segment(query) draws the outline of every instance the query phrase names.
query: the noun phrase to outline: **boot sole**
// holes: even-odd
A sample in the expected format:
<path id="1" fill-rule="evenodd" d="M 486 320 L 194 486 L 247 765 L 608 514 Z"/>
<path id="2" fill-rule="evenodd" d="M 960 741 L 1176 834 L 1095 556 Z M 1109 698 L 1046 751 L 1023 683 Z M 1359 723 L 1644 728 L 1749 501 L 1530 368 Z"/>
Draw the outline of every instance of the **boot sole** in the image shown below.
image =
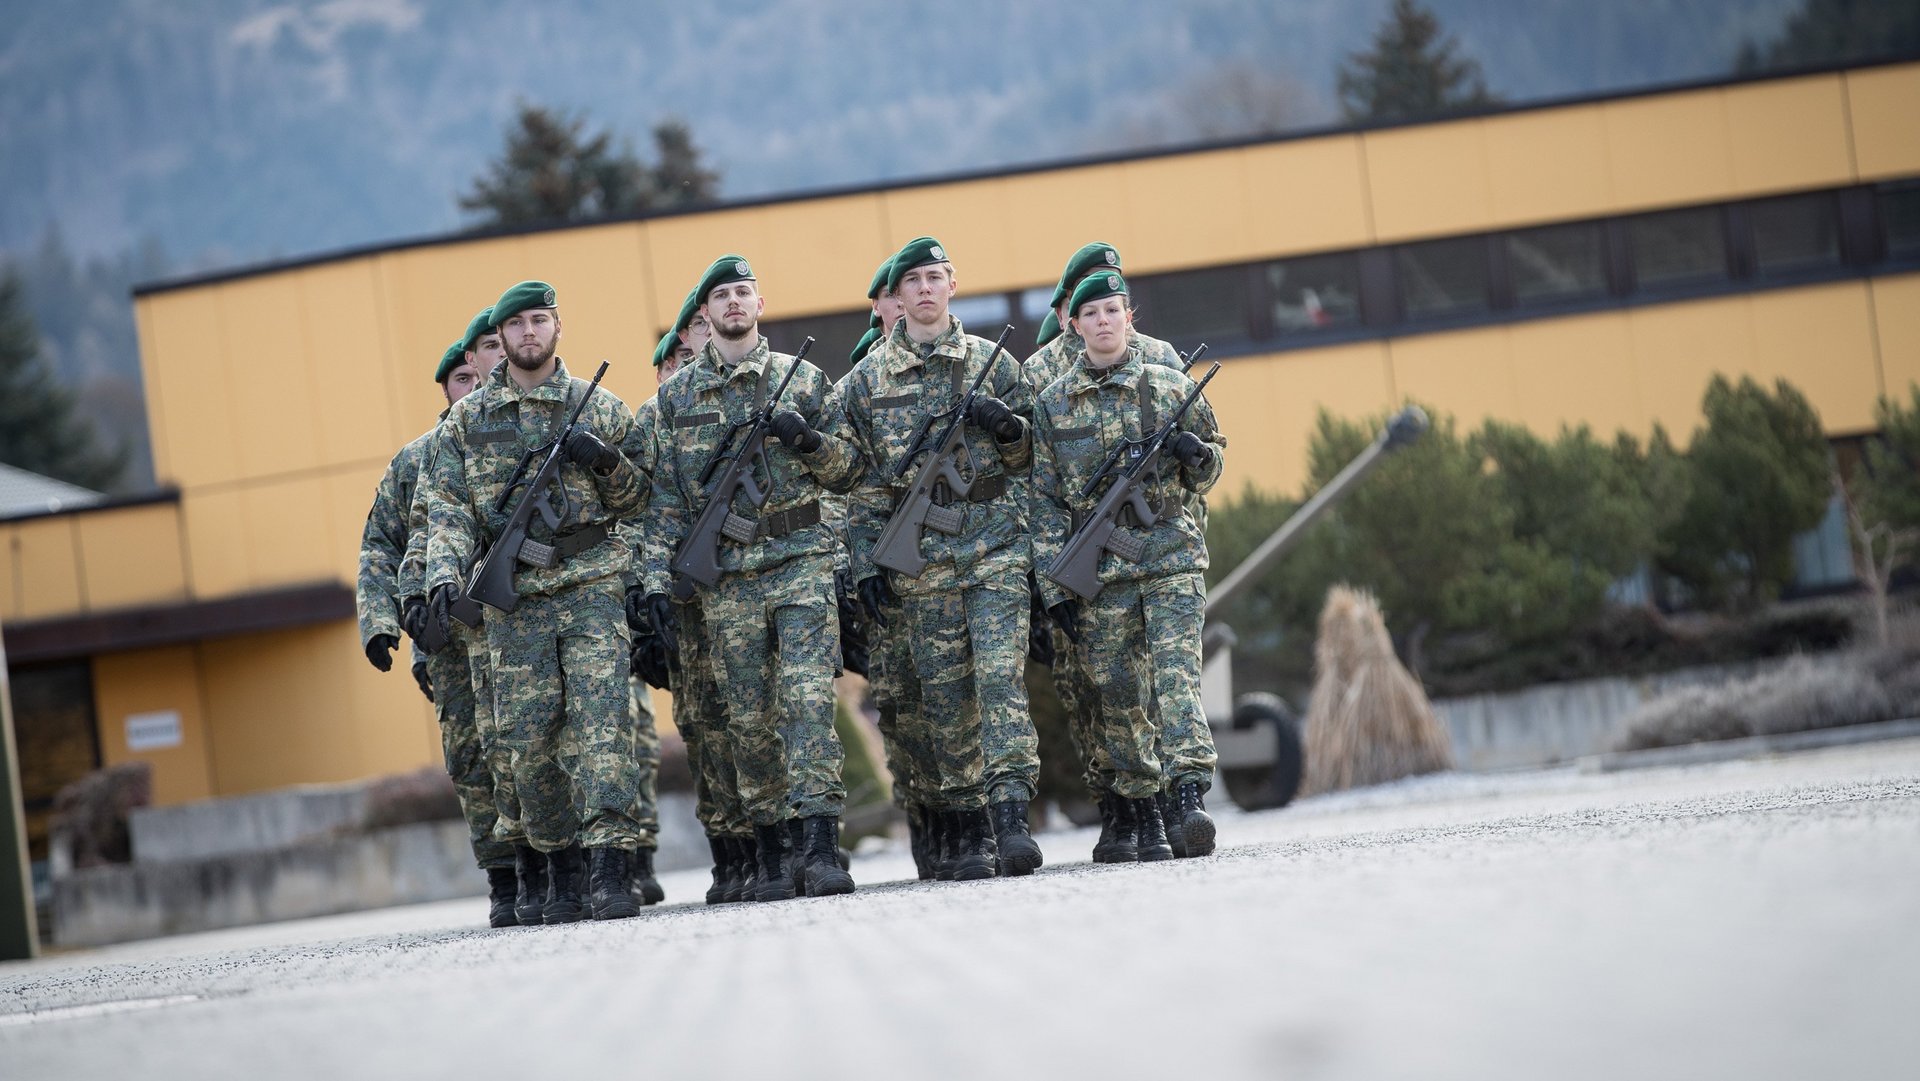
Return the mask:
<path id="1" fill-rule="evenodd" d="M 975 881 L 993 878 L 995 874 L 995 868 L 993 863 L 984 860 L 977 862 L 969 860 L 956 867 L 953 876 L 953 881 Z"/>
<path id="2" fill-rule="evenodd" d="M 1183 835 L 1185 839 L 1184 851 L 1176 854 L 1188 858 L 1210 855 L 1215 850 L 1216 838 L 1215 823 L 1208 817 L 1199 817 L 1183 823 Z"/>
<path id="3" fill-rule="evenodd" d="M 496 929 L 518 926 L 520 921 L 516 912 L 509 910 L 490 912 L 489 919 L 490 927 Z"/>
<path id="4" fill-rule="evenodd" d="M 582 920 L 585 914 L 583 908 L 577 904 L 562 906 L 547 906 L 542 910 L 543 924 L 556 924 L 578 922 Z"/>
<path id="5" fill-rule="evenodd" d="M 1174 856 L 1170 846 L 1162 845 L 1143 848 L 1138 851 L 1137 862 L 1155 862 L 1173 860 Z"/>
<path id="6" fill-rule="evenodd" d="M 591 918 L 597 921 L 631 918 L 637 917 L 639 913 L 639 906 L 629 898 L 623 901 L 617 900 L 594 907 Z"/>
<path id="7" fill-rule="evenodd" d="M 516 908 L 515 915 L 519 925 L 524 926 L 538 926 L 544 922 L 543 913 L 541 908 L 522 909 Z"/>
<path id="8" fill-rule="evenodd" d="M 784 887 L 771 887 L 763 886 L 756 889 L 753 896 L 754 902 L 769 902 L 792 899 L 797 895 L 793 886 L 789 885 Z"/>
<path id="9" fill-rule="evenodd" d="M 855 883 L 851 875 L 844 871 L 819 875 L 807 884 L 807 895 L 816 897 L 851 894 L 855 891 Z"/>
<path id="10" fill-rule="evenodd" d="M 1043 854 L 1035 843 L 1029 839 L 1025 845 L 1004 842 L 999 845 L 998 868 L 1002 876 L 1023 876 L 1031 874 L 1042 866 L 1044 862 Z"/>

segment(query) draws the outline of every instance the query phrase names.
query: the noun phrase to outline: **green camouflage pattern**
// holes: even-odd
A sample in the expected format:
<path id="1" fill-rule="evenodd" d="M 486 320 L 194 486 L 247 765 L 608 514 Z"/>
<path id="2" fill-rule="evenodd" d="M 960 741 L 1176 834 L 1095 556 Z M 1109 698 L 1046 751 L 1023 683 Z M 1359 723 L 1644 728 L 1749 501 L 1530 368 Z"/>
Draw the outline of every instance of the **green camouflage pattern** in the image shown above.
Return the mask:
<path id="1" fill-rule="evenodd" d="M 763 569 L 728 573 L 702 595 L 706 630 L 715 649 L 713 662 L 727 719 L 726 744 L 731 752 L 739 798 L 749 820 L 758 827 L 791 817 L 838 816 L 846 794 L 840 775 L 845 754 L 834 728 L 833 674 L 840 658 L 837 610 L 832 584 L 832 555 L 830 551 L 796 556 Z"/>
<path id="2" fill-rule="evenodd" d="M 1133 579 L 1107 584 L 1095 600 L 1083 603 L 1078 652 L 1098 696 L 1097 716 L 1089 734 L 1092 787 L 1133 799 L 1154 795 L 1166 785 L 1193 782 L 1208 790 L 1216 760 L 1199 695 L 1205 588 L 1201 574 L 1172 573 L 1153 578 Z M 1158 703 L 1157 725 L 1150 707 Z"/>
<path id="3" fill-rule="evenodd" d="M 401 602 L 406 595 L 401 586 L 402 569 L 411 536 L 410 510 L 417 492 L 422 463 L 433 440 L 433 430 L 407 443 L 392 459 L 379 483 L 363 530 L 356 585 L 356 613 L 363 647 L 377 635 L 403 636 L 399 620 Z"/>
<path id="4" fill-rule="evenodd" d="M 1042 391 L 1085 354 L 1085 340 L 1068 326 L 1064 326 L 1060 334 L 1029 356 L 1023 368 L 1024 374 L 1037 394 Z M 1177 350 L 1171 343 L 1130 329 L 1128 333 L 1129 346 L 1139 345 L 1144 362 L 1181 370 L 1184 363 Z"/>
<path id="5" fill-rule="evenodd" d="M 1126 358 L 1106 369 L 1094 369 L 1079 360 L 1041 393 L 1035 407 L 1035 458 L 1033 482 L 1033 559 L 1046 608 L 1051 608 L 1068 594 L 1045 574 L 1071 534 L 1073 524 L 1085 519 L 1105 492 L 1105 486 L 1085 497 L 1081 493 L 1116 444 L 1145 434 L 1143 419 L 1164 425 L 1195 384 L 1177 369 L 1145 363 L 1143 346 L 1130 342 Z M 1223 471 L 1225 440 L 1203 395 L 1186 414 L 1180 426 L 1213 446 L 1213 460 L 1204 470 L 1189 470 L 1163 455 L 1158 481 L 1149 486 L 1148 496 L 1164 505 L 1181 504 L 1183 513 L 1163 517 L 1145 532 L 1122 525 L 1115 533 L 1132 535 L 1144 543 L 1144 559 L 1134 564 L 1109 551 L 1100 555 L 1099 578 L 1105 584 L 1204 571 L 1208 565 L 1204 534 L 1184 506 L 1190 493 L 1205 494 Z M 1137 384 L 1145 372 L 1153 418 L 1142 418 Z"/>
<path id="6" fill-rule="evenodd" d="M 513 780 L 511 756 L 503 737 L 495 708 L 490 653 L 484 629 L 470 629 L 456 620 L 453 629 L 453 641 L 466 653 L 474 697 L 474 723 L 493 785 L 494 839 L 511 844 L 526 844 L 527 840 L 521 822 L 521 811 Z"/>
<path id="7" fill-rule="evenodd" d="M 1034 799 L 1039 772 L 1038 743 L 1028 706 L 1025 682 L 1026 643 L 1030 610 L 1025 568 L 969 589 L 933 594 L 913 593 L 902 598 L 901 622 L 919 684 L 923 717 L 931 719 L 939 790 L 935 805 L 957 809 L 976 808 L 992 802 Z"/>
<path id="8" fill-rule="evenodd" d="M 653 476 L 645 513 L 643 581 L 648 594 L 669 592 L 671 558 L 705 505 L 706 495 L 698 480 L 731 426 L 752 416 L 758 393 L 772 395 L 794 358 L 771 351 L 764 340 L 734 364 L 725 363 L 711 343 L 664 384 L 657 393 L 658 417 L 652 442 Z M 820 499 L 821 489 L 844 492 L 856 479 L 855 463 L 844 440 L 825 434 L 826 418 L 837 411 L 832 384 L 817 367 L 803 360 L 778 405 L 798 411 L 811 427 L 825 435 L 816 451 L 802 454 L 769 437 L 766 446 L 768 500 L 756 511 L 743 494 L 737 495 L 732 510 L 752 520 Z M 763 538 L 746 545 L 722 539 L 718 561 L 723 575 L 766 571 L 790 559 L 817 554 L 831 556 L 836 544 L 832 530 L 825 520 L 778 538 Z"/>
<path id="9" fill-rule="evenodd" d="M 499 838 L 495 788 L 487 737 L 477 723 L 477 692 L 486 688 L 484 679 L 476 689 L 469 666 L 468 644 L 477 634 L 460 623 L 455 629 L 454 642 L 425 658 L 434 691 L 434 707 L 441 734 L 444 762 L 469 829 L 471 846 L 480 868 L 511 867 L 515 864 L 512 838 Z"/>
<path id="10" fill-rule="evenodd" d="M 657 780 L 661 756 L 661 745 L 650 700 L 650 690 L 644 682 L 629 675 L 629 719 L 633 728 L 636 770 L 636 798 L 631 814 L 639 834 L 639 847 L 656 847 L 659 829 L 657 790 Z"/>
<path id="11" fill-rule="evenodd" d="M 911 641 L 901 612 L 888 612 L 889 628 L 870 624 L 869 682 L 888 771 L 892 778 L 892 802 L 903 808 L 910 804 L 927 805 L 939 791 L 937 737 L 922 706 L 919 678 L 913 664 Z"/>
<path id="12" fill-rule="evenodd" d="M 1099 701 L 1098 692 L 1078 654 L 1078 647 L 1057 625 L 1050 629 L 1055 656 L 1052 672 L 1054 689 L 1061 703 L 1069 740 L 1082 767 L 1082 778 L 1091 792 L 1099 795 L 1098 780 L 1103 768 L 1111 769 L 1098 761 L 1099 745 L 1092 735 L 1098 720 Z"/>
<path id="13" fill-rule="evenodd" d="M 699 595 L 676 604 L 678 659 L 679 669 L 674 678 L 673 699 L 674 721 L 685 743 L 695 787 L 696 815 L 708 836 L 746 836 L 752 833 L 752 824 L 741 805 L 728 735 L 726 708 L 715 673 L 713 652 Z"/>
<path id="14" fill-rule="evenodd" d="M 547 853 L 578 841 L 584 847 L 636 848 L 641 836 L 632 811 L 638 796 L 634 731 L 629 718 L 629 633 L 624 614 L 624 589 L 616 573 L 554 592 L 524 596 L 512 613 L 490 612 L 486 624 L 495 706 L 529 845 Z"/>
<path id="15" fill-rule="evenodd" d="M 569 375 L 563 362 L 557 362 L 552 377 L 524 392 L 513 382 L 504 363 L 496 367 L 481 386 L 454 405 L 438 429 L 428 479 L 429 526 L 424 577 L 426 589 L 459 581 L 481 544 L 499 536 L 514 507 L 497 508 L 498 499 L 525 453 L 545 449 L 566 423 L 569 397 L 583 394 L 588 384 Z M 602 478 L 569 461 L 560 467 L 557 484 L 564 489 L 569 510 L 556 531 L 564 534 L 590 525 L 612 526 L 638 510 L 644 497 L 642 478 L 626 453 L 610 474 Z M 551 596 L 572 586 L 618 575 L 630 566 L 631 553 L 609 540 L 548 569 L 516 567 L 514 590 L 520 597 Z M 608 445 L 628 450 L 633 434 L 634 419 L 622 401 L 604 388 L 597 388 L 581 416 L 581 424 Z M 556 533 L 536 514 L 527 536 L 545 544 Z"/>

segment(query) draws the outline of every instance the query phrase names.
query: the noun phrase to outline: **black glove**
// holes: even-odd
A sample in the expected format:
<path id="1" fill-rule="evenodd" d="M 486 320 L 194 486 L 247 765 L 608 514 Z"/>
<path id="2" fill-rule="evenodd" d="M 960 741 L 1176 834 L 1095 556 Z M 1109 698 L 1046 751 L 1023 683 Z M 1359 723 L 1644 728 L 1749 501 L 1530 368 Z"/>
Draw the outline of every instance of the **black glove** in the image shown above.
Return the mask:
<path id="1" fill-rule="evenodd" d="M 1051 632 L 1052 625 L 1031 571 L 1029 575 L 1030 599 L 1030 617 L 1028 655 L 1031 661 L 1052 668 L 1056 658 Z"/>
<path id="2" fill-rule="evenodd" d="M 1078 620 L 1079 612 L 1079 602 L 1070 598 L 1056 603 L 1048 609 L 1049 615 L 1055 625 L 1059 627 L 1071 642 L 1078 644 L 1080 640 Z"/>
<path id="3" fill-rule="evenodd" d="M 820 448 L 823 436 L 809 427 L 804 417 L 796 411 L 788 409 L 776 412 L 769 425 L 771 431 L 785 446 L 803 453 L 812 453 Z"/>
<path id="4" fill-rule="evenodd" d="M 379 671 L 386 672 L 391 669 L 391 652 L 399 645 L 397 636 L 385 634 L 376 634 L 365 645 L 365 654 L 370 663 Z"/>
<path id="5" fill-rule="evenodd" d="M 564 452 L 569 460 L 597 474 L 604 475 L 610 473 L 619 462 L 619 454 L 587 429 L 579 428 L 566 438 Z"/>
<path id="6" fill-rule="evenodd" d="M 662 689 L 671 689 L 672 684 L 671 673 L 673 667 L 666 650 L 665 644 L 650 628 L 634 635 L 630 655 L 630 662 L 633 672 L 650 686 Z"/>
<path id="7" fill-rule="evenodd" d="M 418 687 L 430 703 L 436 702 L 426 663 L 423 658 L 415 661 L 412 667 L 412 674 Z"/>
<path id="8" fill-rule="evenodd" d="M 865 614 L 856 596 L 857 591 L 851 582 L 850 571 L 843 569 L 835 569 L 835 588 L 841 644 L 841 667 L 843 671 L 851 671 L 864 677 L 868 674 L 869 640 Z"/>
<path id="9" fill-rule="evenodd" d="M 989 431 L 998 442 L 1010 443 L 1019 439 L 1023 429 L 1021 420 L 1013 411 L 997 398 L 983 395 L 975 398 L 968 416 L 968 421 L 975 426 Z"/>
<path id="10" fill-rule="evenodd" d="M 886 608 L 897 607 L 899 602 L 884 574 L 877 574 L 859 581 L 857 588 L 860 600 L 868 615 L 878 626 L 886 627 L 890 624 L 883 613 Z"/>
<path id="11" fill-rule="evenodd" d="M 650 630 L 649 614 L 646 604 L 646 595 L 641 587 L 633 586 L 628 589 L 625 596 L 625 617 L 630 630 L 636 635 Z"/>
<path id="12" fill-rule="evenodd" d="M 647 613 L 649 630 L 657 638 L 669 657 L 677 655 L 677 622 L 670 599 L 666 593 L 653 593 L 646 596 L 643 602 Z"/>
<path id="13" fill-rule="evenodd" d="M 400 620 L 401 626 L 410 639 L 417 643 L 425 632 L 427 625 L 427 605 L 424 598 L 415 596 L 406 598 L 403 604 Z"/>
<path id="14" fill-rule="evenodd" d="M 457 587 L 449 582 L 432 588 L 427 603 L 427 619 L 443 642 L 452 639 L 452 633 L 450 607 L 457 594 Z"/>
<path id="15" fill-rule="evenodd" d="M 1211 446 L 1191 432 L 1181 431 L 1172 440 L 1168 446 L 1171 454 L 1184 466 L 1190 469 L 1203 469 L 1211 464 L 1214 452 Z"/>

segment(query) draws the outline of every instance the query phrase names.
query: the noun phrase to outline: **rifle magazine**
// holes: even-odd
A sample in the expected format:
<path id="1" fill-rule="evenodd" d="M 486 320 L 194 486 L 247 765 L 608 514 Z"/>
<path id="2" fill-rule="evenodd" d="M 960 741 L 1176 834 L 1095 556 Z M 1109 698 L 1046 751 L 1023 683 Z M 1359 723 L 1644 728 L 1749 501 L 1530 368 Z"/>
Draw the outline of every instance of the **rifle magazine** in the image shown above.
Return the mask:
<path id="1" fill-rule="evenodd" d="M 746 544 L 754 541 L 757 530 L 757 523 L 733 512 L 728 512 L 723 520 L 720 532 L 725 537 L 738 543 Z"/>
<path id="2" fill-rule="evenodd" d="M 522 540 L 517 555 L 518 562 L 539 569 L 551 569 L 560 563 L 559 555 L 553 546 L 540 543 L 527 538 Z"/>
<path id="3" fill-rule="evenodd" d="M 930 505 L 926 513 L 925 526 L 950 536 L 957 536 L 963 531 L 964 517 L 964 507 L 961 503 L 947 506 Z"/>
<path id="4" fill-rule="evenodd" d="M 1146 557 L 1146 543 L 1142 537 L 1116 530 L 1107 537 L 1106 550 L 1131 563 L 1141 563 Z"/>

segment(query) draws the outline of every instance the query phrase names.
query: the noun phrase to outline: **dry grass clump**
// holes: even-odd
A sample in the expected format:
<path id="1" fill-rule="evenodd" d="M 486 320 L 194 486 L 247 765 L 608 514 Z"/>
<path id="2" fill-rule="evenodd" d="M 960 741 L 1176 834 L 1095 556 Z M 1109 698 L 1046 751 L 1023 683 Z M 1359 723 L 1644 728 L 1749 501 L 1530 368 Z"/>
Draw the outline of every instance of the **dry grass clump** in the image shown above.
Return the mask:
<path id="1" fill-rule="evenodd" d="M 1344 586 L 1333 587 L 1321 614 L 1315 652 L 1316 675 L 1304 735 L 1305 776 L 1303 795 L 1368 785 L 1453 767 L 1450 738 L 1417 680 L 1398 661 L 1376 601 L 1369 594 Z"/>
<path id="2" fill-rule="evenodd" d="M 1856 656 L 1828 657 L 1819 661 L 1797 655 L 1780 667 L 1751 677 L 1713 686 L 1688 687 L 1649 701 L 1622 719 L 1613 749 L 1631 750 L 1758 735 L 1767 735 L 1881 721 L 1902 715 L 1869 660 Z M 1920 687 L 1920 676 L 1910 664 L 1889 670 Z"/>

